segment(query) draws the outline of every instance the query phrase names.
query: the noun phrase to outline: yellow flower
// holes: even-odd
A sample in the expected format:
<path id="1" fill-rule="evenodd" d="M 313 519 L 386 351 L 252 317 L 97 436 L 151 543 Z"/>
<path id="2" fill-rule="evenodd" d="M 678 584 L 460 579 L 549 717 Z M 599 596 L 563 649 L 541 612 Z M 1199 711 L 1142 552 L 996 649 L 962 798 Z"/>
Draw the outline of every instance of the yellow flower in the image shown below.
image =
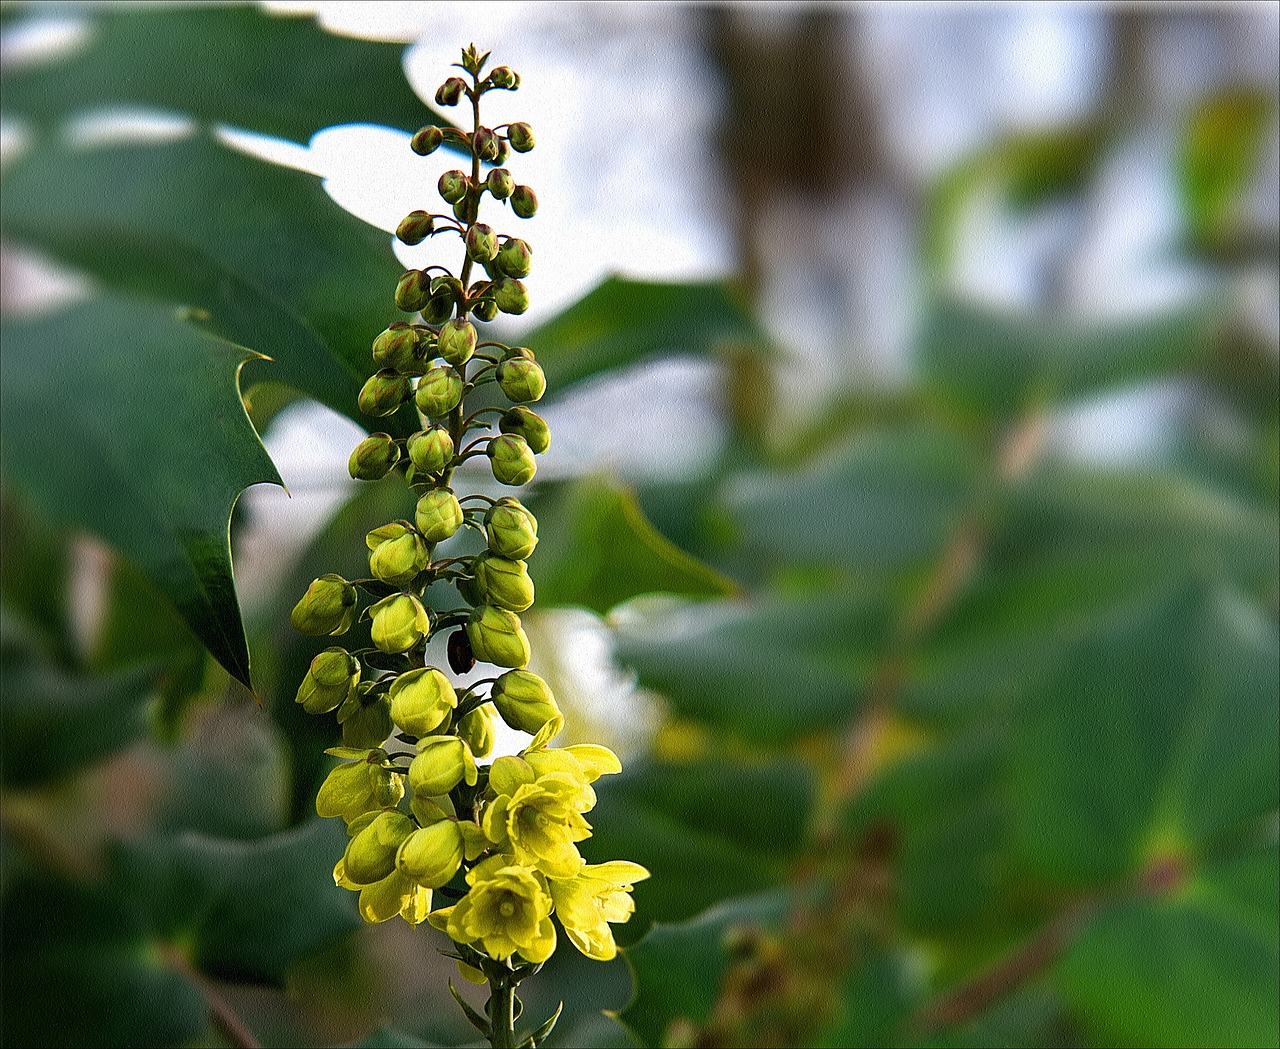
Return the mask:
<path id="1" fill-rule="evenodd" d="M 631 893 L 633 883 L 649 877 L 649 872 L 642 866 L 626 861 L 612 861 L 605 863 L 584 866 L 576 877 L 567 880 L 549 879 L 549 890 L 555 904 L 557 916 L 574 946 L 585 955 L 595 960 L 608 961 L 615 957 L 617 949 L 609 924 L 626 922 L 635 909 Z"/>
<path id="2" fill-rule="evenodd" d="M 532 963 L 542 963 L 554 952 L 557 935 L 550 917 L 554 905 L 541 879 L 528 868 L 515 864 L 509 856 L 495 856 L 478 863 L 465 878 L 472 889 L 455 905 L 432 912 L 428 919 L 433 926 L 447 933 L 455 943 L 477 945 L 490 957 L 503 962 L 515 954 Z"/>
<path id="3" fill-rule="evenodd" d="M 549 877 L 571 878 L 581 869 L 583 862 L 574 843 L 590 837 L 591 827 L 581 814 L 595 802 L 594 791 L 579 778 L 567 773 L 555 772 L 536 777 L 531 765 L 517 758 L 501 758 L 491 769 L 490 784 L 497 794 L 484 811 L 482 826 L 487 838 L 501 848 L 513 853 L 517 862 L 534 867 Z"/>

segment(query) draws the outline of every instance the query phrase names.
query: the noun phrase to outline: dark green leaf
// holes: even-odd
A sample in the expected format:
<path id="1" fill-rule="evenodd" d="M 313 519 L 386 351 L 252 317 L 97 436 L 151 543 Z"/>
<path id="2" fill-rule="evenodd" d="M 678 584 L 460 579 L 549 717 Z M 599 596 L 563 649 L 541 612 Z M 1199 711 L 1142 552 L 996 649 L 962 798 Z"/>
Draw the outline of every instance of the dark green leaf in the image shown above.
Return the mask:
<path id="1" fill-rule="evenodd" d="M 539 543 L 533 565 L 539 607 L 576 604 L 604 614 L 621 602 L 641 594 L 667 593 L 699 597 L 723 596 L 736 592 L 734 583 L 666 540 L 645 518 L 632 491 L 605 478 L 586 478 L 542 490 L 529 503 L 539 522 Z"/>
<path id="2" fill-rule="evenodd" d="M 722 285 L 645 283 L 612 276 L 574 305 L 525 336 L 545 370 L 550 389 L 559 390 L 591 376 L 662 355 L 711 355 L 739 344 L 758 346 L 765 336 Z"/>
<path id="3" fill-rule="evenodd" d="M 136 301 L 112 298 L 83 303 L 72 312 L 5 323 L 2 392 L 5 483 L 21 493 L 47 520 L 92 531 L 132 559 L 176 607 L 210 651 L 234 676 L 249 686 L 249 658 L 232 579 L 228 525 L 232 504 L 247 485 L 280 480 L 247 418 L 237 388 L 238 370 L 247 352 L 204 335 L 178 320 L 171 311 Z"/>
<path id="4" fill-rule="evenodd" d="M 4 103 L 8 112 L 36 125 L 52 125 L 78 110 L 123 107 L 177 111 L 208 122 L 227 124 L 301 141 L 324 126 L 364 122 L 388 125 L 411 131 L 434 118 L 405 81 L 401 57 L 404 45 L 343 38 L 322 30 L 310 16 L 269 14 L 254 5 L 145 6 L 121 8 L 85 4 L 92 35 L 84 49 L 57 61 L 6 68 L 3 81 Z"/>
<path id="5" fill-rule="evenodd" d="M 897 1035 L 909 1015 L 919 1004 L 924 990 L 918 965 L 910 957 L 871 937 L 863 936 L 848 947 L 855 962 L 842 981 L 840 1009 L 835 1019 L 814 1044 L 823 1049 L 872 1049 L 897 1044 Z"/>
<path id="6" fill-rule="evenodd" d="M 389 1027 L 380 1027 L 358 1042 L 350 1043 L 350 1049 L 428 1049 L 435 1044 L 420 1039 L 414 1036 Z"/>

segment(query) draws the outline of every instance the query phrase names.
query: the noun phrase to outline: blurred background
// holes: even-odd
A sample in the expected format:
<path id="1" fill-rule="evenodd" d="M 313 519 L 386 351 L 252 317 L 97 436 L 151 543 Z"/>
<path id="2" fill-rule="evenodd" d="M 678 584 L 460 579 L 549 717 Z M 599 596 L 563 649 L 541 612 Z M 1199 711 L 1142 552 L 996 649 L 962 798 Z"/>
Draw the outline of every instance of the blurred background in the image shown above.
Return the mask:
<path id="1" fill-rule="evenodd" d="M 297 711 L 292 695 L 317 645 L 289 632 L 288 610 L 318 573 L 361 574 L 362 532 L 403 514 L 403 493 L 350 481 L 344 463 L 364 429 L 353 404 L 399 268 L 447 261 L 439 244 L 407 249 L 388 235 L 454 162 L 407 149 L 438 83 L 471 40 L 524 78 L 519 93 L 486 98 L 486 121 L 529 120 L 539 147 L 510 165 L 539 195 L 529 313 L 499 329 L 534 348 L 552 381 L 545 413 L 555 435 L 530 502 L 541 522 L 532 666 L 550 680 L 570 722 L 565 739 L 613 745 L 628 772 L 602 787 L 590 860 L 626 856 L 654 870 L 620 939 L 629 957 L 601 966 L 561 951 L 528 990 L 531 1017 L 567 1002 L 554 1045 L 1275 1045 L 1277 1039 L 1277 624 L 1280 475 L 1280 144 L 1276 104 L 1280 11 L 1277 5 L 360 3 L 233 5 L 3 4 L 4 617 L 4 1040 L 45 1044 L 465 1044 L 434 931 L 362 927 L 328 875 L 342 836 L 312 815 L 335 729 Z M 239 388 L 271 461 L 219 433 L 228 400 L 158 412 L 131 377 L 139 361 L 207 361 L 188 333 L 142 348 L 154 319 L 138 302 L 174 309 L 226 342 L 276 359 L 244 365 Z M 182 573 L 219 561 L 187 542 L 177 570 L 163 538 L 189 517 L 222 542 L 233 502 L 234 593 L 198 599 Z M 174 390 L 214 381 L 195 364 L 173 364 Z M 314 26 L 352 40 L 350 52 L 321 42 Z M 80 1007 L 49 1009 L 60 988 Z"/>

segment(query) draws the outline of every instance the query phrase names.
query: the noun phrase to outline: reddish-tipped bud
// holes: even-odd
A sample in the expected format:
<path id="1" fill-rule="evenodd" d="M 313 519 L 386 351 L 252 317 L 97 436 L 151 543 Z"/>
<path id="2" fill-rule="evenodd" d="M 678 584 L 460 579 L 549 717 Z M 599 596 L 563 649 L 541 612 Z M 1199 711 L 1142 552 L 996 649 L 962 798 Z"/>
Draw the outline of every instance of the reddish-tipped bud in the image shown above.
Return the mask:
<path id="1" fill-rule="evenodd" d="M 496 157 L 498 137 L 493 131 L 487 128 L 482 127 L 477 129 L 472 138 L 473 153 L 483 161 L 491 161 Z"/>
<path id="2" fill-rule="evenodd" d="M 516 238 L 509 238 L 504 240 L 496 256 L 496 264 L 501 271 L 508 276 L 515 278 L 523 278 L 529 274 L 531 267 L 531 248 L 524 240 Z"/>
<path id="3" fill-rule="evenodd" d="M 424 416 L 431 418 L 440 418 L 449 414 L 460 403 L 462 395 L 462 383 L 461 376 L 453 367 L 444 365 L 433 365 L 419 380 L 415 397 L 415 403 Z"/>
<path id="4" fill-rule="evenodd" d="M 493 69 L 488 78 L 489 83 L 495 88 L 514 91 L 520 86 L 520 77 L 515 71 L 506 66 L 500 66 Z"/>
<path id="5" fill-rule="evenodd" d="M 495 168 L 489 172 L 486 181 L 486 185 L 493 198 L 500 200 L 506 199 L 514 189 L 515 183 L 509 172 L 503 168 Z"/>
<path id="6" fill-rule="evenodd" d="M 410 145 L 413 151 L 419 155 L 426 156 L 435 151 L 443 142 L 443 131 L 438 127 L 431 124 L 422 128 L 413 135 Z"/>
<path id="7" fill-rule="evenodd" d="M 383 477 L 396 465 L 400 458 L 400 450 L 394 440 L 387 433 L 375 433 L 361 441 L 353 450 L 349 458 L 349 472 L 353 479 L 366 480 L 377 480 Z"/>
<path id="8" fill-rule="evenodd" d="M 538 204 L 536 196 L 532 188 L 522 185 L 518 185 L 513 189 L 510 199 L 512 209 L 516 215 L 522 218 L 530 218 L 536 213 Z"/>
<path id="9" fill-rule="evenodd" d="M 453 169 L 442 174 L 438 182 L 438 191 L 440 195 L 447 203 L 456 204 L 464 200 L 468 192 L 469 182 L 467 175 L 461 170 Z"/>
<path id="10" fill-rule="evenodd" d="M 499 312 L 497 304 L 491 299 L 484 299 L 475 304 L 471 311 L 477 319 L 483 322 L 490 322 L 494 320 Z"/>
<path id="11" fill-rule="evenodd" d="M 413 313 L 422 309 L 429 299 L 428 280 L 424 271 L 414 269 L 406 271 L 400 276 L 395 293 L 395 302 L 398 308 L 406 312 Z"/>
<path id="12" fill-rule="evenodd" d="M 420 471 L 428 475 L 440 473 L 448 467 L 453 459 L 455 449 L 453 439 L 444 427 L 434 426 L 409 437 L 407 444 L 408 454 L 414 466 Z"/>
<path id="13" fill-rule="evenodd" d="M 416 354 L 419 338 L 418 334 L 411 326 L 404 322 L 397 322 L 378 335 L 372 346 L 372 356 L 380 367 L 403 371 L 409 371 L 416 362 Z"/>
<path id="14" fill-rule="evenodd" d="M 476 224 L 467 231 L 466 240 L 466 250 L 468 255 L 472 260 L 480 262 L 487 262 L 493 259 L 499 252 L 497 237 L 492 227 L 485 224 Z"/>
<path id="15" fill-rule="evenodd" d="M 444 323 L 440 330 L 437 346 L 437 353 L 451 365 L 460 366 L 470 359 L 475 349 L 478 337 L 475 327 L 467 321 L 454 318 Z"/>
<path id="16" fill-rule="evenodd" d="M 545 376 L 540 366 L 534 361 L 521 357 L 515 357 L 501 363 L 496 370 L 497 381 L 504 394 L 512 401 L 518 403 L 537 401 L 544 395 L 546 387 Z"/>
<path id="17" fill-rule="evenodd" d="M 382 369 L 367 380 L 358 396 L 358 405 L 364 414 L 375 417 L 381 417 L 393 414 L 410 395 L 411 387 L 409 379 L 390 369 Z"/>
<path id="18" fill-rule="evenodd" d="M 399 240 L 407 245 L 413 246 L 418 244 L 432 234 L 434 225 L 434 220 L 431 214 L 423 210 L 415 210 L 400 221 L 395 234 Z"/>
<path id="19" fill-rule="evenodd" d="M 510 124 L 507 131 L 507 138 L 512 149 L 520 153 L 524 153 L 533 149 L 535 145 L 535 139 L 530 125 L 524 121 Z"/>
<path id="20" fill-rule="evenodd" d="M 499 311 L 513 315 L 521 314 L 527 310 L 529 303 L 528 291 L 518 279 L 503 276 L 493 283 L 493 299 Z"/>
<path id="21" fill-rule="evenodd" d="M 435 100 L 438 105 L 445 106 L 453 106 L 458 104 L 466 90 L 466 83 L 460 77 L 450 77 L 439 87 L 435 95 Z"/>
<path id="22" fill-rule="evenodd" d="M 536 472 L 536 465 L 532 451 L 523 438 L 514 434 L 501 434 L 490 439 L 487 450 L 494 478 L 500 483 L 511 486 L 520 486 L 529 482 Z"/>
<path id="23" fill-rule="evenodd" d="M 499 421 L 500 432 L 516 434 L 523 437 L 530 448 L 536 454 L 542 454 L 549 448 L 551 439 L 549 427 L 543 418 L 523 405 L 517 405 L 503 414 Z"/>

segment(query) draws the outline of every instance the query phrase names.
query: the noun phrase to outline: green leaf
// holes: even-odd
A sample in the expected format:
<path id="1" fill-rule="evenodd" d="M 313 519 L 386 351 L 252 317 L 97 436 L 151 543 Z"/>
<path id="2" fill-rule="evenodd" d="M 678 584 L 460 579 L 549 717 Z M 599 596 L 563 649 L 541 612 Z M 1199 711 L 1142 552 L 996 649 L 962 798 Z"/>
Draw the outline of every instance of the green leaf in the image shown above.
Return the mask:
<path id="1" fill-rule="evenodd" d="M 523 337 L 545 370 L 550 389 L 559 390 L 591 376 L 662 355 L 712 355 L 740 343 L 757 347 L 766 340 L 760 329 L 736 303 L 722 284 L 646 283 L 612 276 L 568 309 Z"/>
<path id="2" fill-rule="evenodd" d="M 406 84 L 402 66 L 403 45 L 340 37 L 322 30 L 310 16 L 268 14 L 255 5 L 150 6 L 118 8 L 84 4 L 92 34 L 85 48 L 57 61 L 6 68 L 3 80 L 5 108 L 32 124 L 50 126 L 76 110 L 121 107 L 178 111 L 204 121 L 228 124 L 300 141 L 324 126 L 365 122 L 389 125 L 412 131 L 434 117 Z"/>
<path id="3" fill-rule="evenodd" d="M 635 994 L 619 1017 L 642 1046 L 668 1045 L 667 1036 L 673 1024 L 683 1020 L 697 1025 L 706 1021 L 719 996 L 720 982 L 732 961 L 725 940 L 737 930 L 770 930 L 778 927 L 796 902 L 787 892 L 779 891 L 731 900 L 684 924 L 656 926 L 641 942 L 623 952 L 634 974 Z"/>
<path id="4" fill-rule="evenodd" d="M 528 503 L 539 522 L 539 543 L 533 568 L 539 606 L 578 605 L 604 614 L 619 603 L 641 594 L 666 593 L 700 597 L 717 597 L 736 593 L 736 584 L 672 544 L 646 520 L 632 490 L 599 476 L 541 489 Z"/>
<path id="5" fill-rule="evenodd" d="M 1045 878 L 1066 881 L 1101 881 L 1134 873 L 1162 857 L 1192 855 L 1280 805 L 1276 784 L 1280 771 L 1280 734 L 1276 728 L 1280 690 L 1280 643 L 1274 621 L 1236 593 L 1224 587 L 1192 581 L 1100 620 L 1051 673 L 1020 727 L 1011 755 L 1007 791 L 1014 800 L 1015 853 Z"/>
<path id="6" fill-rule="evenodd" d="M 188 834 L 178 838 L 160 838 L 119 845 L 114 865 L 116 884 L 146 916 L 154 935 L 178 944 L 190 961 L 203 971 L 218 976 L 280 984 L 290 967 L 334 938 L 361 925 L 352 896 L 335 888 L 331 871 L 346 845 L 343 830 L 332 821 L 316 820 L 287 832 L 245 843 Z"/>
<path id="7" fill-rule="evenodd" d="M 1056 968 L 1056 980 L 1099 1044 L 1164 1047 L 1199 1045 L 1252 1047 L 1277 1044 L 1280 1007 L 1275 988 L 1280 981 L 1280 944 L 1276 941 L 1280 917 L 1280 853 L 1273 844 L 1196 876 L 1185 888 L 1167 899 L 1139 899 L 1121 904 L 1101 914 L 1069 949 Z"/>
<path id="8" fill-rule="evenodd" d="M 237 387 L 238 369 L 248 354 L 182 324 L 170 311 L 132 300 L 98 299 L 59 315 L 8 321 L 4 327 L 0 431 L 5 444 L 4 479 L 48 520 L 94 532 L 133 560 L 176 607 L 217 660 L 250 688 L 249 659 L 233 583 L 228 533 L 230 510 L 242 490 L 250 484 L 280 480 L 246 416 Z"/>
<path id="9" fill-rule="evenodd" d="M 848 948 L 855 961 L 842 980 L 840 1008 L 834 1020 L 813 1044 L 824 1049 L 877 1049 L 898 1043 L 897 1034 L 912 1011 L 920 1003 L 924 987 L 919 966 L 908 954 L 870 936 L 862 935 Z"/>
<path id="10" fill-rule="evenodd" d="M 985 415 L 1009 416 L 1028 409 L 1055 404 L 1183 369 L 1207 356 L 1219 311 L 1205 303 L 1168 315 L 1107 324 L 1071 325 L 1061 319 L 1005 312 L 943 299 L 927 311 L 917 351 L 925 382 L 941 402 Z"/>
<path id="11" fill-rule="evenodd" d="M 858 712 L 864 688 L 885 638 L 889 620 L 882 600 L 871 594 L 824 593 L 794 598 L 765 597 L 742 603 L 697 604 L 667 611 L 661 621 L 620 625 L 617 648 L 618 660 L 638 671 L 641 683 L 665 695 L 675 712 L 758 743 L 775 744 L 843 724 Z"/>
<path id="12" fill-rule="evenodd" d="M 417 1037 L 389 1027 L 380 1027 L 359 1041 L 349 1044 L 351 1049 L 428 1049 L 435 1044 L 423 1040 Z"/>
<path id="13" fill-rule="evenodd" d="M 368 349 L 378 332 L 399 315 L 389 300 L 399 266 L 391 255 L 388 237 L 333 205 L 314 176 L 249 157 L 201 134 L 170 142 L 118 144 L 87 149 L 52 144 L 30 152 L 7 170 L 2 228 L 9 235 L 86 272 L 105 285 L 190 309 L 189 319 L 226 340 L 259 352 L 273 363 L 251 364 L 249 375 L 284 383 L 367 425 L 355 406 L 359 388 L 374 369 Z M 416 418 L 406 409 L 379 425 L 416 429 Z M 103 345 L 108 357 L 131 361 L 127 340 Z"/>

